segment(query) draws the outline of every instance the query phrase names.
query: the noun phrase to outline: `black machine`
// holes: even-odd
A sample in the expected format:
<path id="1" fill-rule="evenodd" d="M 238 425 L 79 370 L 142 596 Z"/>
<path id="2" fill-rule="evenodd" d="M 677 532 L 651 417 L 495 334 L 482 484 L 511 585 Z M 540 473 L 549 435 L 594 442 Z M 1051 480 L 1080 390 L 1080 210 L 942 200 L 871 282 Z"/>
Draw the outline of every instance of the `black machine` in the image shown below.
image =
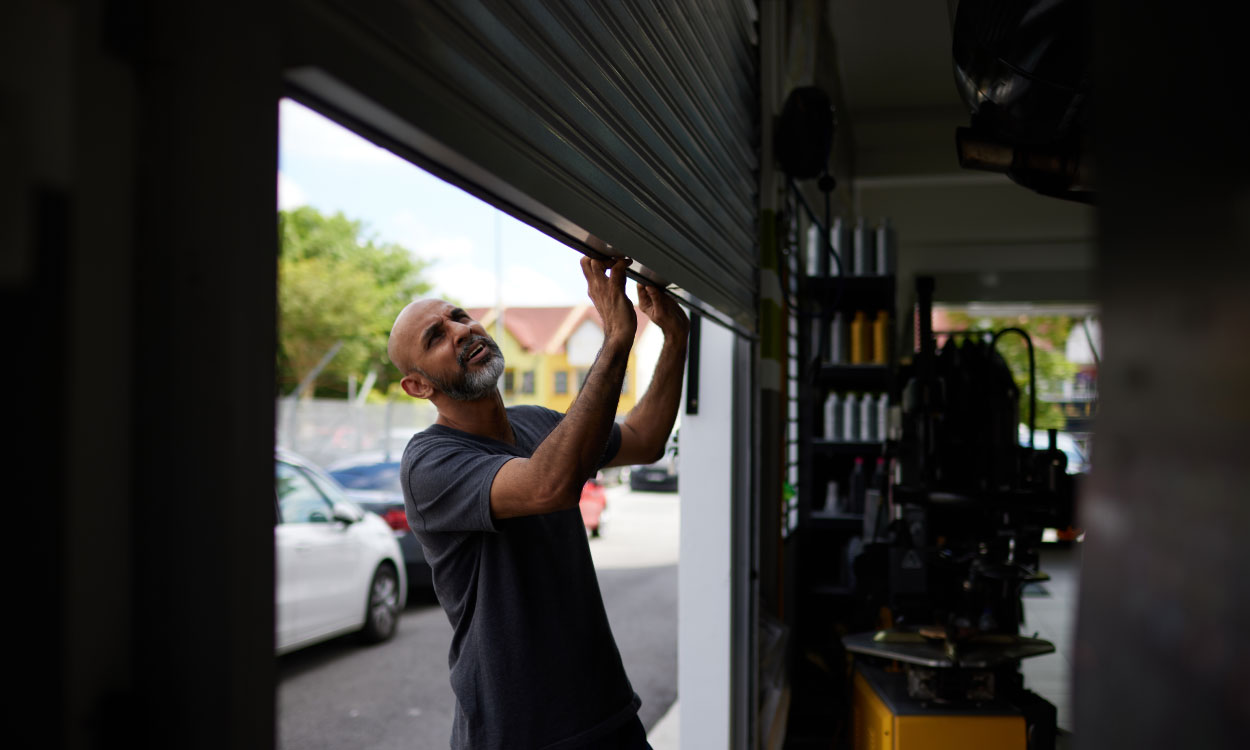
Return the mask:
<path id="1" fill-rule="evenodd" d="M 888 503 L 881 512 L 889 520 L 878 524 L 855 563 L 858 601 L 875 617 L 883 629 L 843 637 L 843 646 L 859 657 L 902 665 L 908 698 L 934 706 L 967 707 L 996 703 L 1010 705 L 1029 722 L 1030 748 L 1051 746 L 1055 732 L 1055 707 L 1025 689 L 1018 669 L 1021 659 L 1054 651 L 1051 643 L 1022 635 L 1024 586 L 1048 578 L 1039 568 L 1038 550 L 1044 528 L 1067 528 L 1072 518 L 1076 479 L 1066 473 L 1066 455 L 1056 448 L 1053 429 L 1048 446 L 1035 448 L 1018 445 L 1020 392 L 1007 365 L 993 347 L 1003 335 L 1028 335 L 1017 329 L 950 336 L 939 351 L 931 322 L 933 281 L 918 279 L 919 312 L 917 324 L 920 348 L 911 364 L 900 371 L 901 420 L 892 449 L 897 462 Z"/>
<path id="2" fill-rule="evenodd" d="M 952 43 L 956 86 L 972 117 L 970 126 L 957 130 L 956 143 L 961 167 L 1001 172 L 1017 183 L 1047 196 L 1092 203 L 1095 198 L 1095 177 L 1091 142 L 1092 0 L 961 0 L 955 13 Z"/>

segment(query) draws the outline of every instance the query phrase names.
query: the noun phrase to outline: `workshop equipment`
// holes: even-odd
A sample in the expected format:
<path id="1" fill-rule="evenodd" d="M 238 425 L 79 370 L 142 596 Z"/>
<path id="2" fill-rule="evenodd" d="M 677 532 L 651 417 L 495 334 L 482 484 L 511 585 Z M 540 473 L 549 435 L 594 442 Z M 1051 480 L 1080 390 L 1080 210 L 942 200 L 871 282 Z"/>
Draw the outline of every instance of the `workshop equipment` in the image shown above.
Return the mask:
<path id="1" fill-rule="evenodd" d="M 1071 520 L 1076 480 L 1065 472 L 1066 456 L 1056 448 L 1053 429 L 1047 448 L 1018 446 L 1019 390 L 1007 365 L 993 347 L 1003 334 L 1029 336 L 1019 329 L 950 335 L 939 353 L 931 323 L 933 279 L 921 278 L 918 282 L 918 350 L 911 365 L 901 369 L 902 437 L 889 448 L 899 463 L 890 496 L 889 528 L 867 539 L 855 564 L 858 600 L 871 611 L 884 606 L 889 613 L 890 628 L 844 636 L 843 647 L 856 656 L 853 690 L 855 748 L 1018 747 L 1033 750 L 1054 748 L 1055 707 L 1025 688 L 1018 668 L 1021 660 L 1055 651 L 1052 643 L 1022 635 L 1024 586 L 1048 579 L 1037 562 L 1043 528 L 1065 528 Z M 1031 406 L 1028 419 L 1032 430 L 1036 409 Z"/>

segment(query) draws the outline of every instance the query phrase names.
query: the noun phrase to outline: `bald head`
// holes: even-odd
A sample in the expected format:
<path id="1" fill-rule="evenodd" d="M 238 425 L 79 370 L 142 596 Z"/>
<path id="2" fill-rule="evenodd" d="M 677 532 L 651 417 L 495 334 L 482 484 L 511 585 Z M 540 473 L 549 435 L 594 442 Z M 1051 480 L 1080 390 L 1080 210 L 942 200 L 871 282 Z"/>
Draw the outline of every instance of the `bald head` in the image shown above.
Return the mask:
<path id="1" fill-rule="evenodd" d="M 417 369 L 416 356 L 422 332 L 432 317 L 441 318 L 441 311 L 454 307 L 443 300 L 427 299 L 412 302 L 403 308 L 396 319 L 388 339 L 388 358 L 402 372 L 407 374 Z"/>
<path id="2" fill-rule="evenodd" d="M 502 352 L 483 327 L 462 309 L 442 300 L 429 299 L 413 302 L 403 309 L 396 320 L 388 341 L 388 357 L 405 374 L 400 384 L 409 395 L 420 398 L 433 398 L 439 393 L 458 401 L 470 401 L 482 398 L 492 393 L 505 368 Z"/>

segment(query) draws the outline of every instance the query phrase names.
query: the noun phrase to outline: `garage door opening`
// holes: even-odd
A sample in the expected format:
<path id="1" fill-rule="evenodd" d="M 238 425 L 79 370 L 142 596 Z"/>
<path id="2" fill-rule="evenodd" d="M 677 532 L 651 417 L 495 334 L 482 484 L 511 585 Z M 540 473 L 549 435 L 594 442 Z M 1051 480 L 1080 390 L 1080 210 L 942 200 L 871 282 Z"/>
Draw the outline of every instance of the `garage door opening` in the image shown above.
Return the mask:
<path id="1" fill-rule="evenodd" d="M 323 638 L 336 629 L 287 636 L 294 645 L 279 661 L 278 723 L 280 747 L 404 746 L 446 744 L 455 712 L 446 663 L 452 630 L 429 585 L 429 573 L 403 515 L 397 465 L 411 436 L 432 424 L 437 415 L 431 404 L 405 395 L 386 353 L 386 337 L 397 312 L 413 298 L 438 297 L 460 306 L 496 339 L 507 362 L 499 386 L 505 405 L 537 404 L 564 413 L 577 396 L 602 342 L 602 325 L 588 298 L 576 251 L 289 98 L 280 104 L 278 193 L 281 240 L 276 445 L 288 458 L 281 470 L 291 486 L 303 476 L 331 502 L 336 494 L 383 517 L 399 539 L 411 590 L 394 638 L 368 649 L 349 637 Z M 680 532 L 678 427 L 661 461 L 648 466 L 604 470 L 583 490 L 583 520 L 611 625 L 629 677 L 643 701 L 639 715 L 648 730 L 655 729 L 677 698 L 677 567 Z M 618 423 L 648 388 L 664 336 L 642 313 L 619 403 Z M 283 638 L 283 576 L 297 572 L 278 549 L 279 638 Z"/>
<path id="2" fill-rule="evenodd" d="M 1022 303 L 972 303 L 955 305 L 934 305 L 933 326 L 939 352 L 946 346 L 956 346 L 970 338 L 991 341 L 994 333 L 1014 328 L 1024 332 L 1028 338 L 1015 333 L 998 336 L 995 347 L 1011 371 L 1020 394 L 1019 444 L 1030 445 L 1029 420 L 1034 419 L 1033 444 L 1039 449 L 1047 448 L 1053 429 L 1058 450 L 1065 454 L 1067 474 L 1088 475 L 1094 450 L 1094 423 L 1098 402 L 1098 374 L 1103 352 L 1099 310 L 1094 305 Z M 1058 727 L 1071 731 L 1074 727 L 1071 696 L 1074 637 L 1084 534 L 1080 528 L 1044 529 L 1039 568 L 1051 578 L 1029 585 L 1023 589 L 1024 623 L 1020 631 L 1054 643 L 1056 652 L 1020 662 L 1026 685 L 1056 705 Z M 1030 406 L 1030 381 L 1036 386 L 1036 406 Z M 1035 373 L 1030 379 L 1030 342 Z"/>

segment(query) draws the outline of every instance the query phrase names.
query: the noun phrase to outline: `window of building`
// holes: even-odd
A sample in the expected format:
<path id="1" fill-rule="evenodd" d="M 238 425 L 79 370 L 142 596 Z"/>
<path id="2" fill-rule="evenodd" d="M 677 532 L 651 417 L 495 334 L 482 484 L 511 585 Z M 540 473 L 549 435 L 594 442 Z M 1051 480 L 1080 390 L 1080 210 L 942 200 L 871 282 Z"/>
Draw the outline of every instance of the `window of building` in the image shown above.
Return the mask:
<path id="1" fill-rule="evenodd" d="M 589 368 L 579 368 L 577 371 L 577 383 L 578 391 L 582 390 L 583 387 L 589 372 Z"/>
<path id="2" fill-rule="evenodd" d="M 568 393 L 568 372 L 561 370 L 554 373 L 554 391 L 556 394 L 563 395 Z"/>
<path id="3" fill-rule="evenodd" d="M 514 393 L 515 377 L 515 372 L 511 369 L 506 369 L 504 375 L 504 394 L 510 394 Z"/>
<path id="4" fill-rule="evenodd" d="M 533 370 L 522 372 L 521 394 L 533 394 L 535 391 L 535 374 Z"/>

